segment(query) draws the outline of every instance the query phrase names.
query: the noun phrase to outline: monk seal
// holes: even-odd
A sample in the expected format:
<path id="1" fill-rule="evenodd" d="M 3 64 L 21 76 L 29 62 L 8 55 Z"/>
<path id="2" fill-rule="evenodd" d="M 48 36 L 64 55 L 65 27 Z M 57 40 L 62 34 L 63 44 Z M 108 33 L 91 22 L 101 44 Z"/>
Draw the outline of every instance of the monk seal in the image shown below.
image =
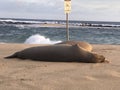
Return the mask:
<path id="1" fill-rule="evenodd" d="M 28 59 L 34 60 L 45 61 L 63 62 L 78 62 L 93 63 L 100 63 L 105 62 L 105 57 L 101 55 L 99 55 L 86 51 L 82 48 L 78 45 L 80 44 L 75 44 L 77 45 L 57 45 L 41 46 L 28 48 L 21 51 L 17 52 L 10 56 L 4 58 L 13 58 Z"/>
<path id="2" fill-rule="evenodd" d="M 89 44 L 89 43 L 81 41 L 64 41 L 56 44 L 67 44 L 72 45 L 79 44 L 80 47 L 86 50 L 91 52 L 93 48 L 92 45 Z"/>

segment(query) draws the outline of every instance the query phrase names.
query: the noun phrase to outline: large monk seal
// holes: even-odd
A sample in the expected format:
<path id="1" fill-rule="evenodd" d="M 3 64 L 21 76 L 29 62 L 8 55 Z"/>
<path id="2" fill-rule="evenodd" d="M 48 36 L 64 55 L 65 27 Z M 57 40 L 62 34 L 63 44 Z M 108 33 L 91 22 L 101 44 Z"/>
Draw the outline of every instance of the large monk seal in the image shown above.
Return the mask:
<path id="1" fill-rule="evenodd" d="M 34 47 L 25 49 L 21 51 L 17 52 L 14 54 L 10 56 L 6 57 L 7 58 L 13 58 L 28 59 L 36 60 L 45 61 L 50 61 L 59 62 L 57 61 L 62 62 L 60 61 L 65 62 L 79 62 L 94 63 L 98 63 L 105 62 L 105 57 L 101 55 L 99 55 L 86 51 L 77 44 L 75 45 L 58 45 L 42 46 Z"/>
<path id="2" fill-rule="evenodd" d="M 92 45 L 89 44 L 89 43 L 81 41 L 64 41 L 56 44 L 66 44 L 73 45 L 77 44 L 82 48 L 86 50 L 91 52 L 93 48 L 92 49 Z"/>

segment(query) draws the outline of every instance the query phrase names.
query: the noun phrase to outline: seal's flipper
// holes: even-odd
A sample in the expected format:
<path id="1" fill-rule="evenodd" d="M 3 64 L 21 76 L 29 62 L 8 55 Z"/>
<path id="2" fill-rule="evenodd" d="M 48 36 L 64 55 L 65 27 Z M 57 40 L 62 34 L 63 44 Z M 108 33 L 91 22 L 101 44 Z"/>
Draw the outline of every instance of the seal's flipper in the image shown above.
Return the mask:
<path id="1" fill-rule="evenodd" d="M 17 57 L 17 53 L 14 53 L 13 55 L 5 57 L 3 57 L 7 59 L 12 58 L 16 58 Z"/>

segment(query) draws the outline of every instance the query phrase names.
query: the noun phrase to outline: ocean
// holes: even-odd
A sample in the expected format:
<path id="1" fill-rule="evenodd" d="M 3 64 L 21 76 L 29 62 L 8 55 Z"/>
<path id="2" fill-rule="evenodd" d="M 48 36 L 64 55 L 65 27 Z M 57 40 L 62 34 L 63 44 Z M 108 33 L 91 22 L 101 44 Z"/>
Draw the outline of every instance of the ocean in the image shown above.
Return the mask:
<path id="1" fill-rule="evenodd" d="M 65 25 L 66 22 L 63 20 L 48 20 L 24 19 L 18 19 L 4 18 L 0 18 L 0 43 L 19 43 L 36 44 L 52 44 L 67 40 L 66 39 L 66 29 L 65 27 L 53 26 L 55 27 L 47 26 L 41 26 L 44 24 L 58 24 Z M 88 42 L 92 44 L 110 44 L 119 45 L 120 43 L 120 22 L 109 22 L 91 21 L 69 21 L 70 26 L 69 29 L 70 40 L 75 40 L 84 41 Z"/>

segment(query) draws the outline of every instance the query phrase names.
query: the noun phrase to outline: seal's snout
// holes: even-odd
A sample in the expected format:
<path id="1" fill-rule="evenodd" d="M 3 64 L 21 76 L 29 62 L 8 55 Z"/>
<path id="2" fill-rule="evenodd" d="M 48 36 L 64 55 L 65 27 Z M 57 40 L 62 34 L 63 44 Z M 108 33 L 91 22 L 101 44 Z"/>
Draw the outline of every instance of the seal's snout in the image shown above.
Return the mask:
<path id="1" fill-rule="evenodd" d="M 106 61 L 104 56 L 102 55 L 94 54 L 95 60 L 95 62 L 102 63 Z"/>
<path id="2" fill-rule="evenodd" d="M 100 62 L 105 62 L 105 57 L 102 55 L 101 54 L 99 58 Z"/>
<path id="3" fill-rule="evenodd" d="M 107 61 L 106 58 L 102 55 L 100 55 L 99 60 L 100 63 L 105 63 L 103 62 L 108 63 L 109 63 L 108 59 Z"/>

